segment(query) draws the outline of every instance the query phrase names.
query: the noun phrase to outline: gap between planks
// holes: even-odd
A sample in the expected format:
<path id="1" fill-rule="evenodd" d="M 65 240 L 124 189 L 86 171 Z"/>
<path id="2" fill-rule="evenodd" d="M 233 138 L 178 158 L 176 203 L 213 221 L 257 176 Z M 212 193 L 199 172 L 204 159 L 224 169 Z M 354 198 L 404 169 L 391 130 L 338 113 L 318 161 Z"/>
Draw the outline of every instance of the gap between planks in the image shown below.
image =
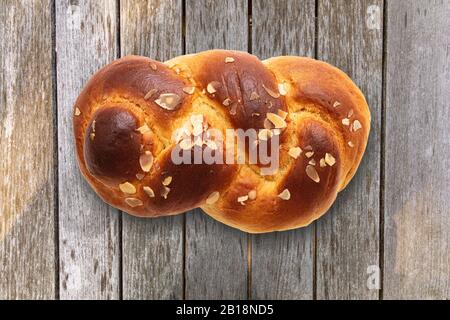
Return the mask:
<path id="1" fill-rule="evenodd" d="M 385 170 L 385 141 L 386 127 L 385 123 L 386 119 L 386 78 L 387 66 L 386 62 L 387 50 L 386 44 L 388 20 L 387 7 L 387 0 L 383 0 L 383 20 L 382 26 L 383 30 L 382 35 L 382 75 L 381 102 L 380 145 L 380 176 L 379 205 L 379 257 L 380 281 L 379 300 L 383 300 L 384 278 L 384 218 L 385 212 L 384 202 Z"/>
<path id="2" fill-rule="evenodd" d="M 58 133 L 58 107 L 57 100 L 58 102 L 57 92 L 57 63 L 56 40 L 56 7 L 55 0 L 53 0 L 51 4 L 51 32 L 52 42 L 51 46 L 52 50 L 51 54 L 52 56 L 52 85 L 53 89 L 52 96 L 54 118 L 53 122 L 54 130 L 53 142 L 54 148 L 54 222 L 54 255 L 55 259 L 54 263 L 55 273 L 55 280 L 54 287 L 55 300 L 60 300 L 60 268 L 59 245 L 59 176 Z"/>

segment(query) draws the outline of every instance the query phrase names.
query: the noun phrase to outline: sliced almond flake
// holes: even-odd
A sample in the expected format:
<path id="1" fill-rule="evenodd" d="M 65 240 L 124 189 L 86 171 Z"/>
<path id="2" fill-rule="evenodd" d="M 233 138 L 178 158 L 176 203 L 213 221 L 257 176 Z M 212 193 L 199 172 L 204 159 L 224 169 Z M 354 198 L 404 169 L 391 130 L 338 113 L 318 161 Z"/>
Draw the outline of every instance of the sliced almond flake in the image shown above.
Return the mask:
<path id="1" fill-rule="evenodd" d="M 144 186 L 143 189 L 146 194 L 151 198 L 155 197 L 155 194 L 152 188 L 148 186 Z"/>
<path id="2" fill-rule="evenodd" d="M 144 125 L 143 125 L 137 129 L 136 130 L 140 132 L 142 134 L 143 134 L 147 133 L 151 131 L 147 124 L 145 122 Z"/>
<path id="3" fill-rule="evenodd" d="M 307 158 L 311 158 L 314 154 L 314 151 L 309 151 L 305 153 L 305 155 Z"/>
<path id="4" fill-rule="evenodd" d="M 362 127 L 361 123 L 357 120 L 356 119 L 353 123 L 353 129 L 355 132 L 360 129 L 362 128 Z"/>
<path id="5" fill-rule="evenodd" d="M 135 207 L 144 205 L 143 204 L 143 203 L 140 199 L 134 198 L 126 198 L 125 201 L 130 207 Z"/>
<path id="6" fill-rule="evenodd" d="M 119 184 L 119 188 L 123 193 L 130 194 L 134 194 L 136 193 L 136 189 L 134 185 L 129 182 L 126 182 Z"/>
<path id="7" fill-rule="evenodd" d="M 262 85 L 265 90 L 270 96 L 274 98 L 278 98 L 280 97 L 280 93 L 274 91 L 267 87 L 264 84 Z"/>
<path id="8" fill-rule="evenodd" d="M 259 99 L 260 97 L 256 92 L 252 92 L 249 99 L 251 101 Z"/>
<path id="9" fill-rule="evenodd" d="M 208 196 L 206 200 L 206 204 L 211 205 L 215 203 L 219 200 L 220 194 L 218 191 L 215 191 L 213 192 Z"/>
<path id="10" fill-rule="evenodd" d="M 192 95 L 195 91 L 195 87 L 193 86 L 188 86 L 183 88 L 183 92 L 185 92 L 187 94 Z"/>
<path id="11" fill-rule="evenodd" d="M 297 159 L 302 152 L 302 149 L 299 147 L 291 147 L 289 150 L 288 154 L 292 157 L 292 158 Z"/>
<path id="12" fill-rule="evenodd" d="M 310 179 L 312 179 L 314 182 L 318 183 L 320 182 L 320 178 L 314 166 L 310 165 L 307 165 L 306 168 L 306 173 Z"/>
<path id="13" fill-rule="evenodd" d="M 325 159 L 323 158 L 321 158 L 320 161 L 320 167 L 325 167 L 326 165 Z"/>
<path id="14" fill-rule="evenodd" d="M 348 141 L 348 145 L 352 148 L 354 147 L 354 143 L 352 141 Z"/>
<path id="15" fill-rule="evenodd" d="M 328 166 L 333 166 L 336 162 L 334 157 L 329 153 L 326 153 L 325 156 L 325 160 L 326 164 L 330 165 Z"/>
<path id="16" fill-rule="evenodd" d="M 283 200 L 287 200 L 286 201 L 290 199 L 291 197 L 290 191 L 287 189 L 285 189 L 277 196 Z"/>
<path id="17" fill-rule="evenodd" d="M 90 140 L 93 141 L 95 137 L 95 133 L 90 133 Z"/>
<path id="18" fill-rule="evenodd" d="M 284 120 L 286 120 L 288 114 L 289 113 L 282 110 L 280 108 L 277 112 L 280 117 Z"/>
<path id="19" fill-rule="evenodd" d="M 231 116 L 232 115 L 236 115 L 237 111 L 237 103 L 233 103 L 231 107 L 229 112 Z"/>
<path id="20" fill-rule="evenodd" d="M 248 195 L 243 195 L 245 196 L 241 196 L 237 198 L 237 200 L 241 205 L 245 205 L 245 201 L 247 201 L 249 197 Z"/>
<path id="21" fill-rule="evenodd" d="M 136 173 L 136 177 L 138 180 L 142 180 L 145 176 L 144 174 L 138 173 L 137 175 Z"/>
<path id="22" fill-rule="evenodd" d="M 201 134 L 204 130 L 203 126 L 204 118 L 202 114 L 197 114 L 199 115 L 193 115 L 190 117 L 190 121 L 192 125 L 193 128 L 192 133 L 195 136 L 197 136 Z"/>
<path id="23" fill-rule="evenodd" d="M 276 114 L 272 113 L 267 113 L 267 119 L 272 122 L 275 127 L 281 129 L 286 127 L 287 126 L 286 122 L 283 118 Z"/>
<path id="24" fill-rule="evenodd" d="M 154 71 L 158 70 L 157 69 L 157 65 L 155 63 L 151 62 L 150 64 L 150 68 Z"/>
<path id="25" fill-rule="evenodd" d="M 174 110 L 181 101 L 181 97 L 176 94 L 172 93 L 164 93 L 166 94 L 161 94 L 158 99 L 155 100 L 155 104 L 156 103 L 161 107 L 167 110 Z"/>
<path id="26" fill-rule="evenodd" d="M 173 141 L 177 144 L 184 138 L 189 137 L 191 133 L 189 128 L 185 126 L 186 127 L 179 128 L 175 130 L 173 137 Z"/>
<path id="27" fill-rule="evenodd" d="M 220 85 L 221 84 L 217 81 L 213 81 L 209 83 L 208 84 L 206 89 L 208 93 L 213 94 L 217 92 L 217 89 Z"/>
<path id="28" fill-rule="evenodd" d="M 192 134 L 195 136 L 198 136 L 202 134 L 203 132 L 203 125 L 202 123 L 198 123 L 193 126 Z"/>
<path id="29" fill-rule="evenodd" d="M 344 118 L 343 120 L 342 118 L 342 123 L 343 125 L 348 126 L 350 124 L 350 120 L 348 118 Z"/>
<path id="30" fill-rule="evenodd" d="M 76 106 L 74 114 L 75 116 L 79 116 L 81 113 L 80 109 L 77 107 Z"/>
<path id="31" fill-rule="evenodd" d="M 172 176 L 167 176 L 162 182 L 163 185 L 166 186 L 170 185 L 170 184 L 172 181 Z"/>
<path id="32" fill-rule="evenodd" d="M 192 123 L 184 123 L 186 124 L 182 127 L 182 131 L 187 135 L 185 136 L 190 136 L 192 133 Z"/>
<path id="33" fill-rule="evenodd" d="M 171 189 L 169 187 L 165 186 L 163 186 L 163 188 L 161 190 L 161 197 L 164 197 L 162 198 L 167 199 L 169 193 Z"/>
<path id="34" fill-rule="evenodd" d="M 270 130 L 274 128 L 274 127 L 273 123 L 266 118 L 265 120 L 264 118 L 264 122 L 263 124 L 265 129 L 266 129 Z"/>
<path id="35" fill-rule="evenodd" d="M 272 136 L 272 131 L 268 129 L 261 129 L 258 133 L 258 139 L 261 140 L 265 141 L 269 140 Z"/>
<path id="36" fill-rule="evenodd" d="M 310 165 L 315 166 L 316 164 L 316 163 L 315 159 L 311 159 L 309 162 Z"/>
<path id="37" fill-rule="evenodd" d="M 285 96 L 287 94 L 287 90 L 286 85 L 285 83 L 280 83 L 279 85 L 278 83 L 278 88 L 280 95 Z"/>
<path id="38" fill-rule="evenodd" d="M 96 120 L 93 120 L 92 125 L 92 132 L 94 132 L 95 134 Z"/>
<path id="39" fill-rule="evenodd" d="M 232 102 L 231 99 L 227 98 L 223 101 L 222 105 L 223 104 L 225 106 L 229 106 L 231 103 Z"/>
<path id="40" fill-rule="evenodd" d="M 260 115 L 260 113 L 254 112 L 252 113 L 252 117 L 259 117 Z"/>
<path id="41" fill-rule="evenodd" d="M 146 93 L 145 97 L 144 95 L 144 100 L 147 100 L 151 98 L 158 90 L 154 88 L 152 89 Z"/>
<path id="42" fill-rule="evenodd" d="M 340 102 L 336 101 L 335 101 L 333 105 L 333 107 L 338 107 L 342 104 Z"/>
<path id="43" fill-rule="evenodd" d="M 180 148 L 183 150 L 188 150 L 192 148 L 194 144 L 193 143 L 192 139 L 191 138 L 187 138 L 182 140 L 181 140 L 179 144 Z"/>
<path id="44" fill-rule="evenodd" d="M 201 114 L 193 114 L 195 115 L 191 115 L 189 119 L 192 126 L 199 125 L 197 124 L 202 124 L 204 120 L 204 116 Z"/>
<path id="45" fill-rule="evenodd" d="M 153 156 L 151 152 L 149 151 L 145 151 L 145 153 L 140 156 L 139 161 L 141 168 L 144 172 L 149 172 L 153 164 Z"/>
<path id="46" fill-rule="evenodd" d="M 216 90 L 212 84 L 210 82 L 207 86 L 207 89 L 208 93 L 212 94 L 216 92 Z"/>
<path id="47" fill-rule="evenodd" d="M 225 59 L 225 63 L 232 63 L 236 60 L 232 57 L 226 57 Z"/>
<path id="48" fill-rule="evenodd" d="M 255 200 L 257 195 L 257 194 L 256 190 L 252 190 L 250 191 L 249 191 L 248 195 L 248 199 L 253 200 Z"/>
<path id="49" fill-rule="evenodd" d="M 348 118 L 351 118 L 352 117 L 354 113 L 353 109 L 351 109 L 348 113 Z"/>

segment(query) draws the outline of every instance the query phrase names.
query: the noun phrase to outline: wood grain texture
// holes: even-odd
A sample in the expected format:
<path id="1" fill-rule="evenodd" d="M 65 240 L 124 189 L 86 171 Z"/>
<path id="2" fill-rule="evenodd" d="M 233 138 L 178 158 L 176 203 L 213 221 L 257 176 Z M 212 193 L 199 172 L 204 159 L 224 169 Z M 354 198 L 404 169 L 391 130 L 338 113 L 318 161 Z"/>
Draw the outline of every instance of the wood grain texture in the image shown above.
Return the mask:
<path id="1" fill-rule="evenodd" d="M 54 151 L 53 138 L 55 133 L 52 94 L 52 28 L 51 1 L 25 1 L 21 3 L 12 0 L 0 1 L 0 158 L 0 299 L 51 299 L 55 297 L 54 213 L 55 209 L 54 182 Z"/>
<path id="2" fill-rule="evenodd" d="M 186 279 L 185 298 L 190 299 L 247 299 L 247 234 L 223 225 L 204 214 L 199 208 L 186 215 L 186 268 L 185 272 Z M 248 34 L 247 11 L 247 2 L 242 0 L 234 0 L 226 1 L 216 0 L 200 1 L 186 1 L 186 53 L 192 53 L 215 48 L 221 48 L 247 51 Z"/>
<path id="3" fill-rule="evenodd" d="M 256 299 L 313 299 L 313 264 L 314 226 L 291 231 L 252 236 L 251 293 L 251 298 Z M 315 0 L 303 1 L 282 0 L 272 1 L 254 0 L 252 12 L 252 53 L 263 59 L 281 55 L 296 55 L 313 57 L 315 44 L 314 36 L 315 24 Z"/>
<path id="4" fill-rule="evenodd" d="M 123 214 L 123 299 L 183 299 L 183 217 L 179 216 L 154 219 L 142 219 Z M 182 4 L 180 0 L 161 1 L 126 0 L 121 2 L 121 45 L 122 55 L 135 54 L 147 56 L 158 60 L 163 61 L 182 54 Z"/>
<path id="5" fill-rule="evenodd" d="M 450 116 L 450 26 L 450 1 L 389 1 L 387 10 L 388 14 L 386 76 L 386 130 L 385 185 L 385 264 L 384 299 L 450 299 L 450 222 L 449 213 L 450 176 L 449 172 L 450 134 L 449 120 Z"/>
<path id="6" fill-rule="evenodd" d="M 107 205 L 98 198 L 82 177 L 77 166 L 75 154 L 72 127 L 72 112 L 75 101 L 84 84 L 96 70 L 117 57 L 116 17 L 116 1 L 92 1 L 56 1 L 56 29 L 57 75 L 59 190 L 60 298 L 65 299 L 119 299 L 120 277 L 120 244 L 118 211 Z"/>
<path id="7" fill-rule="evenodd" d="M 450 91 L 450 1 L 392 0 L 386 2 L 387 26 L 382 25 L 384 0 L 333 1 L 329 0 L 277 0 L 273 1 L 215 0 L 103 0 L 25 1 L 2 0 L 0 4 L 0 212 L 0 299 L 119 299 L 122 295 L 126 299 L 304 299 L 377 299 L 381 292 L 367 289 L 367 266 L 381 264 L 380 250 L 384 254 L 382 299 L 450 299 L 450 221 L 449 217 L 450 171 L 450 128 L 448 124 Z M 288 232 L 250 236 L 214 221 L 198 209 L 183 216 L 145 220 L 123 215 L 100 200 L 80 175 L 75 158 L 71 117 L 75 99 L 90 76 L 101 67 L 122 54 L 140 54 L 163 60 L 183 53 L 183 35 L 187 54 L 217 47 L 250 51 L 262 58 L 288 54 L 314 56 L 338 66 L 350 75 L 366 95 L 372 114 L 372 128 L 366 154 L 355 178 L 340 195 L 330 211 L 313 226 Z M 379 7 L 381 28 L 370 28 L 367 21 L 371 4 Z M 382 85 L 383 31 L 385 27 L 385 81 Z M 382 89 L 385 85 L 385 113 L 382 119 Z M 248 24 L 250 3 L 252 7 L 252 28 Z M 56 73 L 52 70 L 56 54 Z M 183 5 L 186 15 L 183 26 Z"/>
<path id="8" fill-rule="evenodd" d="M 317 299 L 377 299 L 379 295 L 378 290 L 369 290 L 367 286 L 367 268 L 372 265 L 379 266 L 379 230 L 380 212 L 379 208 L 380 180 L 380 169 L 382 78 L 382 37 L 383 33 L 382 26 L 383 3 L 379 0 L 341 1 L 318 0 L 318 47 L 317 58 L 331 63 L 346 72 L 362 90 L 368 102 L 372 116 L 370 137 L 363 160 L 353 180 L 338 197 L 332 208 L 324 217 L 317 221 L 317 254 L 316 258 L 317 268 Z M 372 24 L 367 24 L 369 6 L 377 6 L 380 11 L 380 28 L 371 28 Z"/>

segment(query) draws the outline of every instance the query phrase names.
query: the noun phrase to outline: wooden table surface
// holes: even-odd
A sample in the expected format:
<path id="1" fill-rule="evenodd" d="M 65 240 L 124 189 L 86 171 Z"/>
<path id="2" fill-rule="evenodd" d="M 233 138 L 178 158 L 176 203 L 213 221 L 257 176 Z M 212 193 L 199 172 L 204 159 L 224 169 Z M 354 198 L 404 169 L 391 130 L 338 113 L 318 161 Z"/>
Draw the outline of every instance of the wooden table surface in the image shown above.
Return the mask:
<path id="1" fill-rule="evenodd" d="M 450 113 L 450 0 L 361 0 L 357 1 L 307 0 L 219 0 L 215 1 L 145 0 L 1 0 L 0 5 L 0 180 L 0 299 L 22 298 L 99 299 L 266 299 L 359 299 L 450 298 Z M 98 68 L 119 57 L 130 54 L 139 54 L 162 60 L 211 48 L 225 48 L 249 51 L 262 59 L 279 55 L 302 55 L 328 61 L 348 73 L 365 93 L 372 113 L 372 129 L 366 153 L 356 176 L 324 217 L 306 228 L 280 233 L 250 235 L 220 224 L 197 210 L 177 217 L 143 220 L 126 215 L 102 202 L 81 177 L 75 160 L 71 120 L 73 103 L 87 80 Z"/>

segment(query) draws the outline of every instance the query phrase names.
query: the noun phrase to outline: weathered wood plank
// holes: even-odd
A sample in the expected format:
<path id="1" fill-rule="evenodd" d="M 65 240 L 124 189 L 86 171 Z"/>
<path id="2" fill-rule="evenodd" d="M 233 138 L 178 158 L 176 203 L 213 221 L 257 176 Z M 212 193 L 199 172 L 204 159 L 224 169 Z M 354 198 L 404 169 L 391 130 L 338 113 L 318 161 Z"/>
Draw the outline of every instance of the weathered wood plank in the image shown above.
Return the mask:
<path id="1" fill-rule="evenodd" d="M 53 143 L 55 134 L 52 92 L 52 28 L 51 1 L 27 1 L 22 3 L 12 0 L 0 1 L 0 104 L 0 175 L 1 179 L 0 190 L 0 299 L 51 299 L 55 297 L 55 276 L 54 215 L 55 209 L 54 180 L 54 147 Z"/>
<path id="2" fill-rule="evenodd" d="M 449 172 L 450 164 L 448 156 L 450 152 L 449 128 L 450 74 L 450 1 L 388 1 L 386 76 L 386 142 L 385 171 L 385 249 L 384 299 L 450 299 L 450 223 L 449 212 L 450 176 Z"/>
<path id="3" fill-rule="evenodd" d="M 314 227 L 310 226 L 306 228 L 285 232 L 252 236 L 251 298 L 258 299 L 313 299 L 313 255 Z M 302 1 L 282 0 L 270 1 L 254 0 L 252 14 L 252 52 L 262 59 L 282 55 L 296 55 L 313 57 L 315 44 L 314 34 L 315 26 L 315 0 Z"/>
<path id="4" fill-rule="evenodd" d="M 379 266 L 379 229 L 380 213 L 379 208 L 380 178 L 381 114 L 382 86 L 382 66 L 383 36 L 382 27 L 383 2 L 379 0 L 342 1 L 318 0 L 318 58 L 332 63 L 347 73 L 363 91 L 370 107 L 372 117 L 370 138 L 365 155 L 356 175 L 346 189 L 338 195 L 338 199 L 326 216 L 317 222 L 317 255 L 316 259 L 317 275 L 317 299 L 378 299 L 378 290 L 370 290 L 367 286 L 367 268 L 372 265 Z M 371 14 L 374 10 L 379 10 L 379 19 Z M 375 21 L 370 20 L 373 16 Z"/>
<path id="5" fill-rule="evenodd" d="M 140 219 L 124 214 L 123 219 L 123 299 L 183 299 L 183 217 L 181 216 L 153 219 Z M 126 0 L 121 2 L 121 45 L 122 55 L 133 54 L 143 55 L 163 61 L 183 53 L 182 38 L 182 4 L 180 0 L 162 1 Z"/>
<path id="6" fill-rule="evenodd" d="M 247 295 L 247 234 L 225 226 L 215 221 L 198 210 L 193 211 L 186 216 L 186 283 L 185 294 L 187 299 L 245 299 Z M 248 39 L 247 2 L 243 0 L 217 1 L 207 0 L 209 1 L 186 1 L 186 53 L 192 53 L 214 48 L 220 48 L 240 50 L 246 51 Z"/>
<path id="7" fill-rule="evenodd" d="M 110 207 L 100 200 L 83 179 L 76 164 L 72 127 L 72 108 L 76 98 L 89 77 L 100 67 L 115 59 L 117 55 L 116 1 L 56 1 L 56 28 L 57 74 L 58 132 L 59 183 L 60 269 L 60 295 L 62 299 L 119 299 L 120 260 L 119 214 L 117 210 Z"/>

